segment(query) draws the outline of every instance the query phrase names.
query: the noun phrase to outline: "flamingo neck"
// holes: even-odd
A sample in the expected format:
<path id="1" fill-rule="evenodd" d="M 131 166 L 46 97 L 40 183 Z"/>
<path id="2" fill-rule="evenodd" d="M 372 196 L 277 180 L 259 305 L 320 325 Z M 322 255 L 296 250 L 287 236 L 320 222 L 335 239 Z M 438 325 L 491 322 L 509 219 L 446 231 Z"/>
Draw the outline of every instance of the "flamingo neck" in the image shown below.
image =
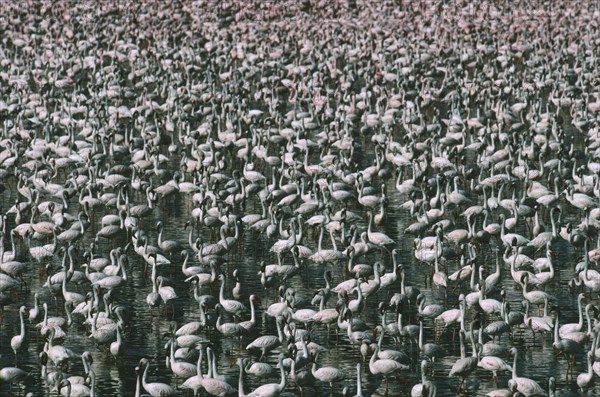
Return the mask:
<path id="1" fill-rule="evenodd" d="M 255 309 L 254 301 L 255 300 L 251 299 L 250 300 L 251 317 L 250 321 L 253 325 L 254 324 L 256 320 Z"/>
<path id="2" fill-rule="evenodd" d="M 281 356 L 279 359 L 279 363 L 280 369 L 281 380 L 279 384 L 279 389 L 282 390 L 285 388 L 286 384 L 286 379 L 285 372 L 283 364 L 283 360 Z"/>
<path id="3" fill-rule="evenodd" d="M 238 365 L 240 370 L 239 374 L 238 385 L 238 397 L 245 397 L 244 388 L 244 383 L 243 378 L 244 372 L 243 361 L 240 357 L 240 359 L 238 359 Z"/>

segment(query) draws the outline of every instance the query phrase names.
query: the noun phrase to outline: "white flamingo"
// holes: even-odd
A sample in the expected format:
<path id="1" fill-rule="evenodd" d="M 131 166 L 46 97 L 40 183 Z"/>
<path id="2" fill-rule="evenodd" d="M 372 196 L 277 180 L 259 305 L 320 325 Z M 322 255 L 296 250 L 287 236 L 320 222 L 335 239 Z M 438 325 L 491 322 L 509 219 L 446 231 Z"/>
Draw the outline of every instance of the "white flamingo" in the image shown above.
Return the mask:
<path id="1" fill-rule="evenodd" d="M 386 393 L 388 389 L 389 377 L 394 374 L 400 371 L 408 370 L 410 367 L 391 359 L 377 359 L 379 351 L 379 345 L 375 345 L 373 354 L 370 359 L 369 364 L 369 369 L 372 375 L 383 375 L 386 381 Z"/>
<path id="2" fill-rule="evenodd" d="M 376 232 L 372 231 L 373 225 L 373 212 L 369 210 L 369 221 L 367 233 L 368 240 L 372 243 L 376 245 L 385 249 L 386 246 L 395 243 L 390 237 L 385 234 L 381 232 Z"/>
<path id="3" fill-rule="evenodd" d="M 236 300 L 230 299 L 225 299 L 224 295 L 225 285 L 225 277 L 221 274 L 219 277 L 221 283 L 219 295 L 219 302 L 222 308 L 226 311 L 238 317 L 242 314 L 246 313 L 248 310 L 244 304 Z"/>
<path id="4" fill-rule="evenodd" d="M 322 382 L 328 383 L 330 387 L 330 394 L 333 389 L 333 383 L 345 379 L 345 372 L 335 367 L 330 366 L 322 367 L 317 369 L 317 365 L 318 353 L 312 365 L 311 371 L 314 377 L 318 380 Z"/>
<path id="5" fill-rule="evenodd" d="M 514 356 L 514 359 L 512 369 L 512 380 L 517 383 L 517 390 L 522 393 L 527 397 L 535 395 L 546 395 L 545 390 L 535 381 L 529 378 L 517 376 L 518 349 L 514 348 L 511 348 L 511 352 Z"/>
<path id="6" fill-rule="evenodd" d="M 19 310 L 20 324 L 20 334 L 13 336 L 10 343 L 11 347 L 14 352 L 15 356 L 15 361 L 17 361 L 17 353 L 22 349 L 25 338 L 25 320 L 24 318 L 26 309 L 25 306 L 21 306 Z"/>
<path id="7" fill-rule="evenodd" d="M 238 392 L 240 397 L 278 397 L 283 391 L 287 383 L 283 363 L 283 357 L 281 354 L 278 359 L 279 366 L 281 375 L 281 379 L 279 383 L 271 383 L 260 386 L 253 391 L 248 394 L 247 395 L 243 394 L 243 363 L 239 362 L 240 368 L 239 388 Z"/>
<path id="8" fill-rule="evenodd" d="M 168 397 L 175 396 L 179 394 L 176 389 L 172 386 L 168 384 L 157 382 L 148 383 L 147 379 L 148 377 L 148 372 L 150 364 L 147 358 L 142 358 L 139 363 L 140 369 L 143 368 L 142 383 L 143 388 L 153 397 Z"/>

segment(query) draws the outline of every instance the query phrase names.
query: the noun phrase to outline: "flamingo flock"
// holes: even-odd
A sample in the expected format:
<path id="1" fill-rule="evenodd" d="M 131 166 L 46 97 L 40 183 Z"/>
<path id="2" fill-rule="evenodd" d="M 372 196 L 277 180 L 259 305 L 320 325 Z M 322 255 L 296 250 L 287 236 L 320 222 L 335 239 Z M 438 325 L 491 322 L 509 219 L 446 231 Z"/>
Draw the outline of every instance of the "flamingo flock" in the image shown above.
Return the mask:
<path id="1" fill-rule="evenodd" d="M 0 16 L 0 395 L 123 396 L 275 396 L 404 395 L 430 397 L 438 395 L 490 396 L 595 395 L 600 392 L 595 380 L 600 374 L 600 233 L 600 67 L 598 59 L 600 8 L 593 1 L 411 1 L 311 0 L 271 2 L 169 0 L 89 2 L 27 0 L 2 4 Z"/>

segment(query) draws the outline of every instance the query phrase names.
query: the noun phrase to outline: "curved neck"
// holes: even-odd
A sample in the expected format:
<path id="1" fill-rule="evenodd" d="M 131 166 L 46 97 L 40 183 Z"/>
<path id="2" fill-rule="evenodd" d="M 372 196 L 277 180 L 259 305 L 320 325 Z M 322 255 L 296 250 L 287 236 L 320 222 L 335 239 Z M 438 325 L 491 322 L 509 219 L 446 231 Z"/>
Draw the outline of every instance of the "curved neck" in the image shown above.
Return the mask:
<path id="1" fill-rule="evenodd" d="M 151 280 L 153 289 L 153 293 L 157 293 L 158 289 L 157 284 L 156 263 L 156 258 L 153 262 L 152 266 L 151 275 Z"/>
<path id="2" fill-rule="evenodd" d="M 560 342 L 559 329 L 559 321 L 557 316 L 556 321 L 554 327 L 554 344 L 558 344 Z"/>
<path id="3" fill-rule="evenodd" d="M 63 296 L 67 294 L 66 286 L 68 275 L 68 273 L 65 269 L 64 273 L 65 273 L 64 277 L 62 281 L 62 288 Z"/>
<path id="4" fill-rule="evenodd" d="M 246 397 L 245 393 L 244 392 L 244 383 L 243 379 L 244 371 L 243 360 L 240 358 L 238 358 L 239 373 L 238 386 L 238 397 Z"/>
<path id="5" fill-rule="evenodd" d="M 320 251 L 322 250 L 322 246 L 324 234 L 324 227 L 321 227 L 320 230 L 319 234 L 318 247 L 318 251 Z"/>
<path id="6" fill-rule="evenodd" d="M 219 293 L 220 297 L 220 301 L 226 300 L 224 298 L 225 280 L 225 278 L 222 278 L 221 281 L 220 291 Z"/>
<path id="7" fill-rule="evenodd" d="M 464 337 L 464 331 L 463 333 L 461 329 L 461 331 L 459 331 L 459 333 L 460 349 L 461 359 L 464 359 L 466 356 L 466 351 Z"/>
<path id="8" fill-rule="evenodd" d="M 221 324 L 222 316 L 222 310 L 221 308 L 218 312 L 216 324 L 217 329 L 221 329 L 222 323 Z M 209 358 L 208 358 L 209 360 L 211 359 Z"/>
<path id="9" fill-rule="evenodd" d="M 254 301 L 253 297 L 250 297 L 249 302 L 250 303 L 251 315 L 250 321 L 253 325 L 256 321 L 256 318 Z"/>
<path id="10" fill-rule="evenodd" d="M 589 303 L 586 307 L 585 311 L 587 323 L 587 329 L 588 327 L 587 334 L 589 335 L 593 335 L 594 333 L 594 331 L 592 331 L 592 322 L 589 311 L 592 306 Z M 596 337 L 594 340 L 594 344 L 597 339 Z"/>
<path id="11" fill-rule="evenodd" d="M 189 253 L 186 251 L 185 250 L 184 258 L 182 266 L 182 270 L 185 274 L 185 271 L 187 267 L 189 259 Z"/>
<path id="12" fill-rule="evenodd" d="M 580 330 L 583 326 L 583 309 L 582 307 L 583 295 L 580 295 L 578 298 L 578 309 L 579 319 L 578 326 Z M 587 311 L 586 310 L 586 315 L 588 315 Z"/>
<path id="13" fill-rule="evenodd" d="M 217 370 L 216 359 L 214 353 L 211 349 L 209 353 L 209 358 L 211 365 L 212 376 L 213 378 L 217 378 L 219 375 Z"/>
<path id="14" fill-rule="evenodd" d="M 163 240 L 163 230 L 164 228 L 162 224 L 161 223 L 159 227 L 158 242 L 159 247 L 162 244 Z"/>
<path id="15" fill-rule="evenodd" d="M 120 258 L 119 256 L 118 264 L 120 268 L 121 272 L 121 276 L 124 281 L 128 280 L 127 279 L 127 275 L 125 267 L 125 262 L 126 258 L 123 254 Z"/>
<path id="16" fill-rule="evenodd" d="M 386 328 L 382 329 L 379 337 L 377 343 L 377 347 L 378 345 L 379 350 L 381 350 L 381 348 L 384 336 L 385 329 Z M 385 317 L 385 316 L 386 315 L 382 316 Z"/>
<path id="17" fill-rule="evenodd" d="M 25 328 L 24 311 L 22 310 L 19 311 L 20 321 L 20 334 L 21 338 L 24 338 L 25 336 Z"/>
<path id="18" fill-rule="evenodd" d="M 380 279 L 380 273 L 381 265 L 377 263 L 374 266 L 374 280 L 377 285 L 379 285 L 381 280 Z M 357 286 L 360 288 L 360 285 Z"/>
<path id="19" fill-rule="evenodd" d="M 550 276 L 550 278 L 553 278 L 555 273 L 554 268 L 552 261 L 552 255 L 550 250 L 548 250 L 547 253 L 547 260 Z"/>
<path id="20" fill-rule="evenodd" d="M 426 374 L 427 372 L 427 361 L 422 361 L 421 368 L 421 383 L 424 384 L 427 382 Z"/>
<path id="21" fill-rule="evenodd" d="M 285 371 L 283 363 L 283 359 L 281 356 L 279 359 L 279 363 L 281 379 L 279 386 L 280 390 L 282 390 L 285 388 L 286 384 L 286 380 Z"/>
<path id="22" fill-rule="evenodd" d="M 67 319 L 67 326 L 70 326 L 72 323 L 71 311 L 69 310 L 69 306 L 67 302 L 65 302 L 64 306 L 65 312 Z"/>
<path id="23" fill-rule="evenodd" d="M 400 283 L 400 288 L 401 294 L 402 294 L 406 296 L 405 278 L 405 273 L 406 272 L 402 271 L 400 273 L 401 278 Z"/>
<path id="24" fill-rule="evenodd" d="M 68 397 L 72 396 L 71 395 L 71 393 L 72 387 L 71 382 L 67 381 L 66 382 L 65 386 L 67 390 L 65 395 Z M 60 394 L 62 394 L 61 392 Z"/>
<path id="25" fill-rule="evenodd" d="M 279 341 L 283 344 L 285 340 L 285 337 L 283 333 L 281 321 L 276 321 L 276 325 L 278 336 Z"/>
<path id="26" fill-rule="evenodd" d="M 361 397 L 363 396 L 362 389 L 361 370 L 361 364 L 359 363 L 356 368 L 357 376 L 357 378 L 356 382 L 357 392 L 356 397 Z"/>
<path id="27" fill-rule="evenodd" d="M 325 273 L 324 277 L 326 286 L 325 287 L 325 288 L 328 292 L 331 288 L 330 282 L 327 273 Z"/>
<path id="28" fill-rule="evenodd" d="M 95 376 L 92 371 L 92 373 L 90 375 L 91 379 L 90 392 L 90 397 L 96 397 L 95 388 Z"/>
<path id="29" fill-rule="evenodd" d="M 472 348 L 472 356 L 474 357 L 478 357 L 477 347 L 475 343 L 474 332 L 474 327 L 471 327 L 469 336 Z M 480 328 L 479 332 L 481 333 L 482 331 Z"/>
<path id="30" fill-rule="evenodd" d="M 174 335 L 171 340 L 170 347 L 170 356 L 171 366 L 176 361 L 175 356 L 175 340 Z"/>
<path id="31" fill-rule="evenodd" d="M 148 362 L 145 366 L 142 377 L 142 386 L 146 389 L 147 380 L 149 365 L 149 363 Z"/>
<path id="32" fill-rule="evenodd" d="M 357 300 L 360 306 L 361 303 L 362 304 L 364 297 L 362 290 L 358 284 L 357 282 L 358 288 L 356 289 L 357 291 Z"/>
<path id="33" fill-rule="evenodd" d="M 374 365 L 377 359 L 377 358 L 379 351 L 379 346 L 376 345 L 374 349 L 374 351 L 371 357 L 369 362 L 369 366 L 370 366 Z"/>

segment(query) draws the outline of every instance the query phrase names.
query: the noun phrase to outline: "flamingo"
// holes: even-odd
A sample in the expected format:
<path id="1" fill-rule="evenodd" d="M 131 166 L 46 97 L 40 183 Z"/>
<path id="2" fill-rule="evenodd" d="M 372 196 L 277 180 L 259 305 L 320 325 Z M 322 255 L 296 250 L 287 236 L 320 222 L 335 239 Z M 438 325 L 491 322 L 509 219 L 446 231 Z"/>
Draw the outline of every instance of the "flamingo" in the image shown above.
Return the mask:
<path id="1" fill-rule="evenodd" d="M 165 278 L 161 276 L 157 277 L 158 287 L 158 293 L 161 299 L 165 306 L 170 303 L 174 306 L 173 301 L 177 299 L 178 297 L 173 287 L 164 285 L 165 283 Z"/>
<path id="2" fill-rule="evenodd" d="M 585 394 L 588 390 L 593 384 L 595 379 L 594 374 L 593 368 L 594 358 L 594 353 L 590 351 L 587 353 L 587 357 L 588 371 L 581 373 L 577 376 L 576 382 L 582 393 Z"/>
<path id="3" fill-rule="evenodd" d="M 62 379 L 57 385 L 57 390 L 62 396 L 69 397 L 84 397 L 88 396 L 93 397 L 95 394 L 95 374 L 91 370 L 89 374 L 91 383 L 89 388 L 87 385 L 74 383 L 68 379 Z"/>
<path id="4" fill-rule="evenodd" d="M 196 374 L 192 376 L 187 379 L 182 383 L 181 387 L 185 389 L 190 389 L 194 391 L 194 395 L 197 395 L 203 387 L 203 383 L 206 378 L 202 375 L 202 364 L 204 352 L 203 346 L 202 348 L 201 344 L 198 348 L 199 352 L 199 356 L 196 365 Z"/>
<path id="5" fill-rule="evenodd" d="M 262 379 L 267 378 L 273 377 L 276 373 L 274 367 L 267 363 L 258 362 L 254 362 L 250 359 L 244 359 L 244 362 L 247 362 L 244 367 L 245 372 Z M 295 360 L 292 360 L 292 364 L 295 363 Z M 292 375 L 293 371 L 289 374 Z"/>
<path id="6" fill-rule="evenodd" d="M 170 342 L 169 340 L 170 350 L 169 361 L 169 366 L 172 372 L 178 377 L 183 379 L 187 379 L 193 376 L 197 375 L 197 370 L 196 366 L 192 364 L 182 360 L 177 360 L 175 356 L 175 352 L 176 342 L 175 335 L 172 335 Z"/>
<path id="7" fill-rule="evenodd" d="M 250 320 L 240 322 L 239 325 L 249 331 L 254 327 L 256 323 L 256 319 L 255 302 L 260 302 L 261 298 L 257 296 L 253 294 L 254 295 L 250 295 L 249 300 L 251 316 Z"/>
<path id="8" fill-rule="evenodd" d="M 61 345 L 54 345 L 54 341 L 56 333 L 56 328 L 49 328 L 49 338 L 48 342 L 44 345 L 44 350 L 52 362 L 59 367 L 61 367 L 71 360 L 75 358 L 79 358 L 79 356 L 69 349 Z"/>
<path id="9" fill-rule="evenodd" d="M 224 336 L 227 337 L 241 336 L 247 334 L 248 330 L 239 324 L 233 323 L 221 323 L 222 317 L 222 311 L 219 303 L 216 307 L 218 315 L 216 325 L 217 330 Z"/>
<path id="10" fill-rule="evenodd" d="M 369 362 L 369 371 L 374 375 L 383 375 L 386 381 L 386 394 L 388 389 L 389 377 L 390 376 L 399 371 L 408 370 L 410 367 L 391 359 L 377 359 L 380 350 L 379 345 L 375 345 L 374 350 Z"/>
<path id="11" fill-rule="evenodd" d="M 329 383 L 331 393 L 333 389 L 333 383 L 341 380 L 345 378 L 345 373 L 341 370 L 337 368 L 329 366 L 323 367 L 317 369 L 317 361 L 319 353 L 318 352 L 312 365 L 311 373 L 316 379 L 322 382 Z"/>
<path id="12" fill-rule="evenodd" d="M 40 295 L 37 291 L 34 296 L 34 307 L 29 310 L 29 314 L 28 318 L 30 322 L 31 323 L 32 323 L 38 320 L 40 315 L 39 303 Z"/>
<path id="13" fill-rule="evenodd" d="M 179 394 L 176 389 L 172 386 L 168 384 L 158 382 L 154 382 L 150 383 L 147 382 L 148 372 L 150 365 L 148 359 L 142 358 L 139 363 L 140 369 L 143 369 L 142 381 L 142 385 L 145 390 L 153 397 L 168 397 L 175 396 Z"/>
<path id="14" fill-rule="evenodd" d="M 517 390 L 522 393 L 527 397 L 535 395 L 546 394 L 545 390 L 535 381 L 529 378 L 517 376 L 518 349 L 514 348 L 511 348 L 511 353 L 514 357 L 512 369 L 512 380 L 516 382 L 517 386 Z"/>
<path id="15" fill-rule="evenodd" d="M 12 338 L 10 343 L 11 347 L 14 352 L 15 356 L 15 361 L 17 361 L 17 352 L 22 349 L 25 338 L 25 320 L 24 318 L 26 309 L 25 306 L 21 306 L 19 310 L 20 324 L 20 334 L 16 335 Z"/>
<path id="16" fill-rule="evenodd" d="M 549 271 L 540 271 L 539 273 L 535 274 L 535 278 L 539 281 L 539 285 L 544 285 L 548 283 L 554 279 L 555 273 L 553 264 L 552 259 L 552 251 L 550 248 L 550 243 L 548 243 L 548 247 L 546 251 L 546 259 L 543 263 L 543 266 L 538 260 L 539 258 L 534 261 L 533 266 L 537 268 L 547 268 Z"/>
<path id="17" fill-rule="evenodd" d="M 369 221 L 367 233 L 368 241 L 384 249 L 388 245 L 395 243 L 390 237 L 385 234 L 380 232 L 376 232 L 372 231 L 374 221 L 373 220 L 373 212 L 369 210 Z"/>
<path id="18" fill-rule="evenodd" d="M 364 397 L 364 395 L 362 391 L 361 370 L 361 365 L 359 362 L 357 365 L 356 372 L 357 370 L 356 385 L 357 388 L 356 393 L 353 397 Z M 350 395 L 349 387 L 345 386 L 342 391 L 342 396 L 347 397 L 351 396 Z"/>
<path id="19" fill-rule="evenodd" d="M 506 226 L 504 220 L 504 216 L 505 215 L 501 214 L 501 233 L 500 237 L 505 246 L 509 247 L 514 246 L 524 246 L 528 244 L 530 240 L 523 236 L 519 234 L 515 233 L 506 233 Z"/>
<path id="20" fill-rule="evenodd" d="M 268 335 L 264 335 L 254 339 L 251 343 L 246 346 L 246 350 L 253 349 L 261 349 L 261 355 L 258 361 L 262 361 L 266 354 L 283 343 L 284 337 L 282 327 L 283 318 L 278 317 L 276 322 L 277 326 L 276 325 L 278 336 Z"/>
<path id="21" fill-rule="evenodd" d="M 109 350 L 112 355 L 117 359 L 118 357 L 123 355 L 125 350 L 125 346 L 123 342 L 121 331 L 121 326 L 117 324 L 116 333 L 116 341 L 113 341 L 110 345 Z"/>
<path id="22" fill-rule="evenodd" d="M 205 348 L 208 360 L 208 377 L 203 383 L 204 388 L 211 394 L 217 396 L 222 396 L 230 394 L 234 394 L 236 391 L 236 389 L 230 385 L 235 383 L 235 378 L 228 376 L 219 374 L 217 371 L 216 359 L 213 350 L 209 346 Z M 210 387 L 207 383 L 208 381 L 212 387 L 216 387 L 216 391 L 209 391 Z"/>
<path id="23" fill-rule="evenodd" d="M 578 296 L 578 311 L 579 319 L 578 323 L 573 323 L 563 324 L 559 329 L 559 336 L 562 337 L 572 332 L 576 332 L 580 331 L 583 327 L 583 313 L 582 304 L 585 297 L 585 293 L 580 293 Z"/>
<path id="24" fill-rule="evenodd" d="M 485 397 L 512 397 L 517 391 L 517 386 L 518 386 L 517 382 L 512 379 L 511 378 L 508 382 L 508 389 L 499 389 L 493 390 L 487 393 Z"/>
<path id="25" fill-rule="evenodd" d="M 428 380 L 426 375 L 428 371 L 431 364 L 428 358 L 426 358 L 421 360 L 421 383 L 415 384 L 411 390 L 411 397 L 429 397 L 428 391 L 435 390 L 435 385 L 429 380 Z"/>
<path id="26" fill-rule="evenodd" d="M 478 354 L 475 345 L 473 335 L 473 324 L 471 327 L 470 333 L 473 355 L 469 357 L 466 357 L 464 342 L 464 330 L 461 329 L 459 332 L 461 347 L 461 358 L 454 363 L 449 374 L 449 378 L 450 377 L 456 376 L 461 377 L 461 382 L 458 387 L 459 391 L 462 387 L 467 376 L 468 376 L 476 369 L 478 361 Z"/>
<path id="27" fill-rule="evenodd" d="M 529 279 L 527 275 L 522 275 L 521 280 L 523 287 L 523 296 L 526 300 L 532 304 L 539 305 L 543 304 L 546 301 L 555 301 L 556 299 L 555 297 L 549 294 L 544 291 L 535 290 L 529 291 L 528 290 Z"/>
<path id="28" fill-rule="evenodd" d="M 559 319 L 557 315 L 555 322 L 554 329 L 554 337 L 553 348 L 557 351 L 562 353 L 566 356 L 569 368 L 574 361 L 576 356 L 580 354 L 583 350 L 582 346 L 573 339 L 565 338 L 561 338 L 559 334 Z"/>
<path id="29" fill-rule="evenodd" d="M 241 360 L 237 363 L 240 367 L 239 390 L 238 389 L 239 397 L 278 397 L 282 393 L 285 388 L 286 384 L 286 378 L 283 363 L 283 355 L 280 355 L 278 359 L 279 366 L 281 375 L 281 381 L 278 383 L 271 383 L 260 386 L 253 391 L 247 395 L 243 394 L 243 363 Z"/>
<path id="30" fill-rule="evenodd" d="M 322 244 L 324 233 L 325 227 L 321 225 L 319 235 L 318 246 L 316 252 L 309 256 L 309 260 L 318 263 L 335 263 L 339 261 L 343 261 L 346 257 L 343 252 L 338 250 L 337 247 L 334 236 L 334 229 L 330 230 L 330 238 L 332 245 L 332 249 L 326 249 L 322 248 Z"/>
<path id="31" fill-rule="evenodd" d="M 158 236 L 158 245 L 160 249 L 167 253 L 171 254 L 174 252 L 181 252 L 182 248 L 183 248 L 181 242 L 177 240 L 163 240 L 163 233 L 164 227 L 162 222 L 158 220 L 156 227 L 159 233 Z"/>
<path id="32" fill-rule="evenodd" d="M 146 302 L 150 308 L 154 308 L 159 306 L 161 301 L 161 297 L 159 293 L 158 294 L 157 276 L 156 272 L 157 264 L 156 258 L 152 263 L 151 278 L 152 288 L 152 292 L 148 293 L 146 298 Z"/>
<path id="33" fill-rule="evenodd" d="M 424 344 L 423 341 L 423 323 L 424 322 L 420 321 L 419 328 L 419 339 L 418 341 L 420 350 L 423 355 L 428 357 L 432 359 L 444 357 L 446 354 L 444 349 L 439 345 L 434 343 L 430 343 Z"/>
<path id="34" fill-rule="evenodd" d="M 553 328 L 553 324 L 551 318 L 534 316 L 532 317 L 528 315 L 529 309 L 529 303 L 526 299 L 522 303 L 525 308 L 524 322 L 531 330 L 535 338 L 535 331 L 542 332 L 550 332 Z"/>
<path id="35" fill-rule="evenodd" d="M 446 328 L 452 325 L 460 322 L 462 324 L 464 321 L 464 316 L 466 309 L 466 302 L 464 294 L 460 294 L 459 299 L 459 309 L 450 309 L 445 311 L 441 313 L 436 317 L 435 316 L 435 321 L 443 321 Z"/>
<path id="36" fill-rule="evenodd" d="M 487 371 L 492 371 L 494 379 L 497 379 L 497 373 L 500 371 L 507 371 L 512 372 L 512 367 L 506 363 L 503 359 L 495 356 L 482 356 L 477 365 L 477 366 Z"/>
<path id="37" fill-rule="evenodd" d="M 224 295 L 225 285 L 225 277 L 219 274 L 219 278 L 221 282 L 220 290 L 219 295 L 219 302 L 222 308 L 226 311 L 238 317 L 242 314 L 246 313 L 248 310 L 244 304 L 236 300 L 230 299 L 225 299 Z"/>
<path id="38" fill-rule="evenodd" d="M 8 383 L 12 386 L 13 383 L 21 383 L 31 376 L 31 374 L 23 370 L 16 367 L 5 367 L 0 370 L 0 383 Z"/>
<path id="39" fill-rule="evenodd" d="M 70 278 L 71 275 L 67 274 L 67 272 L 65 269 L 65 275 L 63 279 L 62 280 L 62 291 L 63 297 L 66 302 L 70 302 L 76 305 L 84 301 L 86 297 L 81 294 L 67 290 L 66 286 L 67 282 Z"/>
<path id="40" fill-rule="evenodd" d="M 442 314 L 443 310 L 443 306 L 438 304 L 433 304 L 425 305 L 425 295 L 421 294 L 417 297 L 418 311 L 421 316 L 425 318 L 429 318 L 434 319 L 438 316 Z"/>

